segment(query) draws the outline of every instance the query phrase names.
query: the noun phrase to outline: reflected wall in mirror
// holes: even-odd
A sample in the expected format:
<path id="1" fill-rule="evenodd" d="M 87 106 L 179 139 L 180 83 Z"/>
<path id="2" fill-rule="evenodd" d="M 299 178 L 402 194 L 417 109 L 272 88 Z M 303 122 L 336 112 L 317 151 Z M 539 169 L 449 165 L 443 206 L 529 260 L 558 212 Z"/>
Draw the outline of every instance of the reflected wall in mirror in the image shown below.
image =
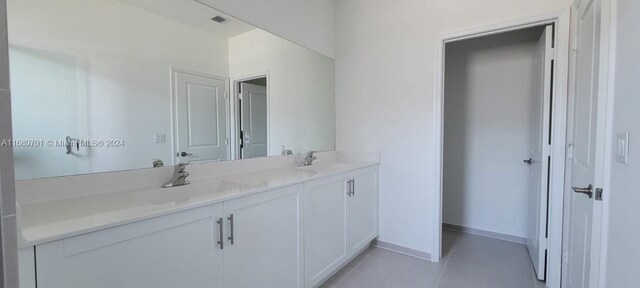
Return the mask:
<path id="1" fill-rule="evenodd" d="M 14 145 L 16 179 L 27 179 L 142 168 L 183 162 L 220 161 L 280 155 L 285 151 L 302 152 L 309 150 L 327 151 L 335 149 L 334 122 L 335 109 L 333 60 L 236 19 L 193 0 L 7 0 L 14 139 L 3 139 L 3 145 Z"/>

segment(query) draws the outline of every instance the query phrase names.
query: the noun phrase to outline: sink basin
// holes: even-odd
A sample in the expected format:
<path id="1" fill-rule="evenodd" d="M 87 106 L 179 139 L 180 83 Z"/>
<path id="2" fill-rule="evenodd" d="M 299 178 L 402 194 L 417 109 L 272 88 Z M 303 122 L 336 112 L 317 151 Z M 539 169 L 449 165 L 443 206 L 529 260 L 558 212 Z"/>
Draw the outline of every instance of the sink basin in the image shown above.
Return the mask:
<path id="1" fill-rule="evenodd" d="M 314 171 L 320 173 L 324 172 L 325 173 L 336 172 L 344 169 L 350 166 L 349 164 L 338 163 L 332 162 L 329 162 L 325 163 L 317 163 L 310 166 L 297 167 L 296 169 L 310 171 Z"/>

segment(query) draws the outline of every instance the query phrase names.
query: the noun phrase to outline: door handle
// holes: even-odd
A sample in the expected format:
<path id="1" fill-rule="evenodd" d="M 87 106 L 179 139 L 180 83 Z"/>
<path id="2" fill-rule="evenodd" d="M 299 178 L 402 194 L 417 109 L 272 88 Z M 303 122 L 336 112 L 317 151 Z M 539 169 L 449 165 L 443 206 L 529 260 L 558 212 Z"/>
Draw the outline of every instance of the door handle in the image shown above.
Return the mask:
<path id="1" fill-rule="evenodd" d="M 233 245 L 234 243 L 234 216 L 235 215 L 231 214 L 230 215 L 227 219 L 229 220 L 230 224 L 230 235 L 228 238 L 229 241 L 230 239 L 230 244 Z"/>
<path id="2" fill-rule="evenodd" d="M 183 153 L 182 151 L 179 155 L 182 157 L 190 156 L 194 155 L 192 153 L 188 153 L 183 151 Z"/>
<path id="3" fill-rule="evenodd" d="M 573 187 L 571 188 L 573 189 L 575 193 L 580 193 L 588 195 L 589 198 L 592 198 L 593 196 L 593 187 L 594 186 L 590 185 L 589 186 L 585 188 Z"/>
<path id="4" fill-rule="evenodd" d="M 527 160 L 523 160 L 524 163 L 528 165 L 532 165 L 534 162 L 531 158 Z"/>
<path id="5" fill-rule="evenodd" d="M 224 248 L 224 238 L 223 234 L 224 232 L 223 223 L 223 219 L 224 218 L 220 217 L 217 222 L 218 226 L 219 224 L 219 241 L 216 242 L 219 244 L 221 250 L 225 249 Z"/>

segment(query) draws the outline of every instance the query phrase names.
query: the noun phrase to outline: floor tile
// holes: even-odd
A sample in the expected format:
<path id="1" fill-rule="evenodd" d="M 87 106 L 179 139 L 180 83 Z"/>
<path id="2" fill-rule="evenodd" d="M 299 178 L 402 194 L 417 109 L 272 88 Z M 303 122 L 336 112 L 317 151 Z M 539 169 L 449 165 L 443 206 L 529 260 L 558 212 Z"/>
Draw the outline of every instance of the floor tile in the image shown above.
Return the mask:
<path id="1" fill-rule="evenodd" d="M 441 279 L 438 283 L 436 287 L 437 288 L 475 288 L 472 286 L 470 286 L 462 284 L 458 282 L 453 281 L 444 279 Z"/>
<path id="2" fill-rule="evenodd" d="M 486 279 L 488 275 L 485 271 L 479 270 L 465 266 L 460 265 L 452 263 L 447 263 L 442 274 L 442 279 L 454 281 L 463 284 L 471 286 L 472 285 L 479 288 L 484 287 L 484 283 L 486 283 Z"/>
<path id="3" fill-rule="evenodd" d="M 489 258 L 482 255 L 473 253 L 465 252 L 454 250 L 451 254 L 447 260 L 447 263 L 460 264 L 458 265 L 467 266 L 476 269 L 485 271 L 489 264 Z"/>
<path id="4" fill-rule="evenodd" d="M 384 280 L 387 282 L 399 271 L 398 266 L 393 263 L 389 261 L 374 257 L 368 256 L 361 264 L 357 266 L 354 270 L 372 278 Z"/>
<path id="5" fill-rule="evenodd" d="M 370 275 L 366 275 L 357 271 L 353 271 L 335 286 L 338 288 L 383 288 L 387 285 L 388 281 L 384 281 L 370 277 Z"/>
<path id="6" fill-rule="evenodd" d="M 544 282 L 537 281 L 534 270 L 525 245 L 521 244 L 453 231 L 443 230 L 443 253 L 446 257 L 439 264 L 382 248 L 372 247 L 367 249 L 324 284 L 323 288 L 370 288 L 486 288 L 545 288 Z"/>

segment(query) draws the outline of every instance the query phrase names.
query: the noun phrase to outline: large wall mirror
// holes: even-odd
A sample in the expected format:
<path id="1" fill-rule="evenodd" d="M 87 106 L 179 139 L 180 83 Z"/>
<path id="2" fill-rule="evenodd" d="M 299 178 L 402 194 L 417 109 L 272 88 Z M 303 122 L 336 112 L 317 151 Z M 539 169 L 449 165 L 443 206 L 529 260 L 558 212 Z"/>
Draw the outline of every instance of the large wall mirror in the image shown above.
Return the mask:
<path id="1" fill-rule="evenodd" d="M 7 0 L 14 140 L 10 144 L 14 146 L 16 178 L 20 180 L 142 168 L 186 162 L 222 161 L 270 156 L 314 150 L 326 151 L 335 149 L 334 122 L 335 109 L 333 60 L 220 12 L 202 3 L 190 0 Z"/>

